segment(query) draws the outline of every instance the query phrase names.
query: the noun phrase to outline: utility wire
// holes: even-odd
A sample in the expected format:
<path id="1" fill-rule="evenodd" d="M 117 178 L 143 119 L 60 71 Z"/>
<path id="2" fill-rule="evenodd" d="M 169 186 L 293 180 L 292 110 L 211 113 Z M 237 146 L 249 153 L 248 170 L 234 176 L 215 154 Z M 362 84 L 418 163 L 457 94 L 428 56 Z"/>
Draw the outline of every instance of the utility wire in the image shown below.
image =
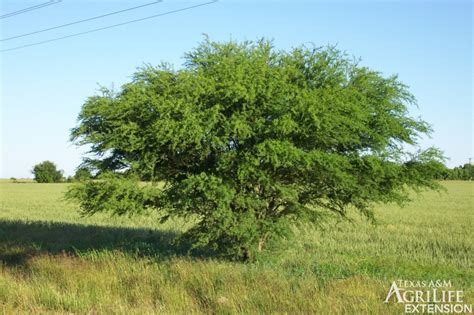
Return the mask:
<path id="1" fill-rule="evenodd" d="M 10 17 L 24 13 L 42 8 L 48 6 L 60 3 L 63 0 L 50 0 L 50 1 L 40 4 L 29 7 L 16 11 L 1 15 L 0 18 L 0 19 L 4 19 Z"/>
<path id="2" fill-rule="evenodd" d="M 148 6 L 154 5 L 163 1 L 164 0 L 159 0 L 137 6 L 117 11 L 97 16 L 89 18 L 68 23 L 36 31 L 19 35 L 14 36 L 2 39 L 0 39 L 0 43 L 2 41 L 6 41 L 32 35 L 57 29 L 67 27 L 73 25 L 82 23 L 102 18 L 121 13 L 130 11 Z"/>
<path id="3" fill-rule="evenodd" d="M 0 52 L 4 52 L 11 51 L 33 46 L 39 45 L 64 39 L 78 36 L 99 31 L 108 29 L 129 24 L 146 20 L 156 18 L 162 16 L 169 15 L 175 13 L 189 10 L 195 8 L 208 5 L 216 2 L 219 0 L 214 0 L 212 1 L 203 3 L 196 5 L 174 10 L 154 15 L 149 16 L 142 18 L 128 21 L 116 24 L 87 31 L 60 37 L 34 43 L 18 46 L 8 49 L 0 50 Z"/>
<path id="4" fill-rule="evenodd" d="M 55 3 L 55 1 L 48 1 L 48 2 L 33 6 L 23 9 L 5 14 L 1 15 L 0 18 L 1 19 L 6 18 L 30 11 L 36 10 L 41 8 L 47 6 L 51 5 Z"/>
<path id="5" fill-rule="evenodd" d="M 62 0 L 50 0 L 50 1 L 23 9 L 9 13 L 5 14 L 0 16 L 0 19 L 2 19 L 17 15 L 24 13 L 42 8 L 48 6 L 62 2 Z"/>

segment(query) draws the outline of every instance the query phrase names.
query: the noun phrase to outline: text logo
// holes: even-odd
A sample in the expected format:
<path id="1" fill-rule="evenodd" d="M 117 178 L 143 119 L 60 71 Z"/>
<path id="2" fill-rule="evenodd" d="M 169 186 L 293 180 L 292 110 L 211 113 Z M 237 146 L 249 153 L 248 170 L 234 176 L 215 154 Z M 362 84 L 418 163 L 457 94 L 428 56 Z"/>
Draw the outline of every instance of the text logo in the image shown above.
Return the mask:
<path id="1" fill-rule="evenodd" d="M 452 288 L 451 280 L 436 280 L 420 281 L 398 280 L 392 282 L 384 303 L 394 302 L 404 304 L 405 313 L 426 313 L 430 314 L 441 313 L 447 314 L 451 313 L 458 314 L 468 314 L 472 313 L 472 304 L 464 304 L 464 294 L 462 290 L 457 290 Z"/>

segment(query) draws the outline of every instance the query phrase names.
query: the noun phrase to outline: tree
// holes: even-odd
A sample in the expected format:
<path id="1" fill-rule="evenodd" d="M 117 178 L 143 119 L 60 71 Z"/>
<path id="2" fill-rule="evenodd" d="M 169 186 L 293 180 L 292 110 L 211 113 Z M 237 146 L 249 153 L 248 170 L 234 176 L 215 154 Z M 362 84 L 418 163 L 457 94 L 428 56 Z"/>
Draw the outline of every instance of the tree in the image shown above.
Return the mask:
<path id="1" fill-rule="evenodd" d="M 84 213 L 91 214 L 104 211 L 116 214 L 135 214 L 151 208 L 161 212 L 164 220 L 175 216 L 194 219 L 196 224 L 181 237 L 192 242 L 194 248 L 210 249 L 227 256 L 248 259 L 263 248 L 268 239 L 285 233 L 291 224 L 302 222 L 318 222 L 327 214 L 345 217 L 351 206 L 372 219 L 371 204 L 408 201 L 407 190 L 414 188 L 438 188 L 432 179 L 440 170 L 442 155 L 434 147 L 412 155 L 405 151 L 406 145 L 416 145 L 419 135 L 431 132 L 428 123 L 408 116 L 408 106 L 416 103 L 414 98 L 396 76 L 384 77 L 379 73 L 362 66 L 333 47 L 313 49 L 299 47 L 288 52 L 275 50 L 270 41 L 217 43 L 207 39 L 185 56 L 184 68 L 176 70 L 166 64 L 156 67 L 147 66 L 135 73 L 133 80 L 117 92 L 103 88 L 101 95 L 92 96 L 85 103 L 70 137 L 79 145 L 90 145 L 92 157 L 85 159 L 85 163 L 100 173 L 100 180 L 76 186 L 69 192 L 69 197 L 79 200 Z M 139 185 L 140 179 L 148 179 L 149 185 Z M 159 181 L 165 184 L 163 189 L 158 188 Z"/>
<path id="2" fill-rule="evenodd" d="M 34 166 L 32 173 L 34 174 L 34 179 L 39 183 L 56 183 L 61 181 L 63 177 L 62 171 L 57 169 L 56 165 L 53 162 L 49 161 L 44 161 Z"/>
<path id="3" fill-rule="evenodd" d="M 89 168 L 85 167 L 78 167 L 76 171 L 73 179 L 77 181 L 85 181 L 90 179 L 93 177 Z"/>
<path id="4" fill-rule="evenodd" d="M 448 171 L 448 175 L 447 178 L 453 180 L 470 180 L 474 179 L 474 165 L 473 165 L 469 163 L 464 164 L 464 165 L 456 167 Z"/>

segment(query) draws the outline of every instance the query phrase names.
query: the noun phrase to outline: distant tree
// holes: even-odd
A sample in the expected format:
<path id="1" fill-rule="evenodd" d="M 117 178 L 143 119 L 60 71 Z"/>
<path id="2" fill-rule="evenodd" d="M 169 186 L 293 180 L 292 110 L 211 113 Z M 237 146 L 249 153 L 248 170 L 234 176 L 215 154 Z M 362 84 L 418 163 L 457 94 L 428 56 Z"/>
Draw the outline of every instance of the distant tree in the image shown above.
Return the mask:
<path id="1" fill-rule="evenodd" d="M 91 170 L 90 172 L 89 168 L 83 167 L 79 167 L 76 171 L 74 176 L 74 180 L 79 181 L 83 181 L 91 179 L 92 177 Z"/>
<path id="2" fill-rule="evenodd" d="M 34 179 L 39 183 L 56 183 L 61 181 L 63 177 L 62 171 L 57 169 L 56 165 L 53 162 L 49 161 L 44 161 L 34 166 L 32 173 L 34 174 Z"/>
<path id="3" fill-rule="evenodd" d="M 320 222 L 322 216 L 331 213 L 344 218 L 349 208 L 355 208 L 371 219 L 373 203 L 403 202 L 408 200 L 408 191 L 412 188 L 438 188 L 434 180 L 441 168 L 442 154 L 434 147 L 412 155 L 403 150 L 407 144 L 416 146 L 418 137 L 430 131 L 427 122 L 409 117 L 407 107 L 416 101 L 405 85 L 394 76 L 387 78 L 362 66 L 334 48 L 318 49 L 297 48 L 287 52 L 275 50 L 270 42 L 218 43 L 207 40 L 187 55 L 184 69 L 174 70 L 166 65 L 157 68 L 147 67 L 136 73 L 131 83 L 125 84 L 118 93 L 104 89 L 102 95 L 90 97 L 81 110 L 78 126 L 72 130 L 72 139 L 81 145 L 90 145 L 96 157 L 85 161 L 87 165 L 102 173 L 98 181 L 85 182 L 72 188 L 68 196 L 79 200 L 84 213 L 108 212 L 120 215 L 138 213 L 150 208 L 160 210 L 164 219 L 176 216 L 191 218 L 197 223 L 182 236 L 192 241 L 193 247 L 211 249 L 228 256 L 248 259 L 263 248 L 268 239 L 288 232 L 290 224 L 302 222 Z M 152 183 L 144 185 L 139 182 L 145 177 Z"/>
<path id="4" fill-rule="evenodd" d="M 470 164 L 471 163 L 466 163 L 466 164 L 454 168 L 450 170 L 449 171 L 448 179 L 455 180 L 473 180 L 474 178 L 474 165 Z"/>

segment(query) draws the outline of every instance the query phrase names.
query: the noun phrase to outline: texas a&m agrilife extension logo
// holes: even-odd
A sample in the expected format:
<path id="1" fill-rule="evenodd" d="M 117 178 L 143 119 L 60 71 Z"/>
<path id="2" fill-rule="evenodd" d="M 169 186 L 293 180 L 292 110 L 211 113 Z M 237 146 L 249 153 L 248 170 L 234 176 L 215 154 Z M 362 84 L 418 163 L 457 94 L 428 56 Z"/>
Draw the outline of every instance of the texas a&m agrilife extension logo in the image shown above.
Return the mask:
<path id="1" fill-rule="evenodd" d="M 388 303 L 392 302 L 404 304 L 404 309 L 405 313 L 416 313 L 433 314 L 437 313 L 444 314 L 472 314 L 472 304 L 464 304 L 464 292 L 461 290 L 453 289 L 451 280 L 426 280 L 419 281 L 401 280 L 397 280 L 392 282 L 384 303 Z"/>

